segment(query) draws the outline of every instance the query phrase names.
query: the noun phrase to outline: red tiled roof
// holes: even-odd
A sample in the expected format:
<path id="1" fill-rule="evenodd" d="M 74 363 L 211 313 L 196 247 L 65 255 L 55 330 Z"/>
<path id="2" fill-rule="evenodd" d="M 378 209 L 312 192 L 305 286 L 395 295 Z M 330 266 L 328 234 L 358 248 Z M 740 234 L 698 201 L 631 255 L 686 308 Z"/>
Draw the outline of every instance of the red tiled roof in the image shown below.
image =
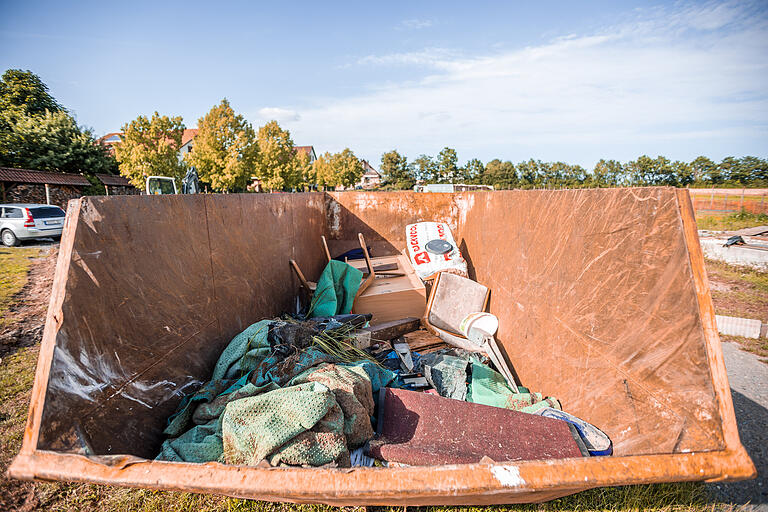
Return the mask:
<path id="1" fill-rule="evenodd" d="M 34 183 L 56 185 L 89 186 L 92 184 L 83 176 L 78 174 L 21 169 L 0 167 L 0 181 L 6 182 L 29 183 Z"/>
<path id="2" fill-rule="evenodd" d="M 101 174 L 96 174 L 96 176 L 101 183 L 107 186 L 132 186 L 130 182 L 125 177 L 117 175 Z"/>
<path id="3" fill-rule="evenodd" d="M 294 146 L 294 149 L 298 152 L 302 152 L 308 154 L 310 154 L 312 150 L 313 146 Z"/>
<path id="4" fill-rule="evenodd" d="M 182 135 L 181 144 L 181 146 L 183 146 L 194 138 L 197 134 L 199 130 L 197 129 L 185 129 Z"/>

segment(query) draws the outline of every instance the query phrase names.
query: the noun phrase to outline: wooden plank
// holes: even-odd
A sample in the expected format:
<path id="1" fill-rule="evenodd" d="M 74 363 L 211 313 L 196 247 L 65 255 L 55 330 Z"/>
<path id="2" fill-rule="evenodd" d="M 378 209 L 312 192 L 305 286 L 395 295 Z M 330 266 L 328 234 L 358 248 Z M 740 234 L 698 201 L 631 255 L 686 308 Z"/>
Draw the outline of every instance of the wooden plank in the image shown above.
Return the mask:
<path id="1" fill-rule="evenodd" d="M 395 320 L 387 322 L 361 329 L 358 331 L 370 333 L 370 337 L 374 340 L 385 341 L 391 340 L 417 330 L 420 328 L 420 319 L 416 317 L 408 317 L 403 319 Z"/>
<path id="2" fill-rule="evenodd" d="M 425 353 L 429 353 L 446 348 L 450 348 L 450 346 L 441 339 L 425 330 L 421 329 L 404 335 L 405 340 L 409 345 L 412 351 L 415 351 L 423 354 Z"/>

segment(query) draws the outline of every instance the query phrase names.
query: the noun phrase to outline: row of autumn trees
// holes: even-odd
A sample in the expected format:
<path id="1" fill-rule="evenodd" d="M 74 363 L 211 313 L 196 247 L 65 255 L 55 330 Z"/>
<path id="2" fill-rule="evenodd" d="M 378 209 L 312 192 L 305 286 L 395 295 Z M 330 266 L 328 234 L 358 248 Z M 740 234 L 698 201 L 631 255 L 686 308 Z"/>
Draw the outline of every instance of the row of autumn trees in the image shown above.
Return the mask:
<path id="1" fill-rule="evenodd" d="M 246 191 L 254 176 L 261 179 L 263 188 L 269 190 L 301 190 L 317 185 L 324 187 L 351 186 L 364 174 L 362 164 L 348 148 L 337 154 L 326 153 L 310 166 L 308 154 L 296 151 L 289 132 L 272 121 L 256 130 L 224 100 L 199 120 L 193 151 L 180 160 L 179 153 L 184 125 L 181 117 L 162 116 L 157 113 L 149 117 L 141 116 L 123 126 L 122 143 L 115 145 L 114 157 L 105 145 L 97 143 L 92 130 L 79 125 L 72 114 L 51 95 L 45 83 L 31 71 L 9 69 L 0 78 L 0 166 L 8 167 L 84 174 L 94 185 L 88 193 L 104 193 L 103 185 L 96 179 L 95 174 L 123 174 L 138 188 L 143 189 L 146 176 L 157 175 L 182 178 L 190 165 L 197 167 L 201 181 L 215 191 Z"/>
<path id="2" fill-rule="evenodd" d="M 419 180 L 429 183 L 465 183 L 489 185 L 504 189 L 607 187 L 624 186 L 713 186 L 768 187 L 768 160 L 750 156 L 740 158 L 728 157 L 717 163 L 706 157 L 700 156 L 690 162 L 672 161 L 662 155 L 654 158 L 644 155 L 633 161 L 624 163 L 614 160 L 601 160 L 589 171 L 583 167 L 562 162 L 544 162 L 533 159 L 516 163 L 494 159 L 485 164 L 478 159 L 472 159 L 460 166 L 455 149 L 446 147 L 435 157 L 422 155 L 410 162 L 395 149 L 382 155 L 380 169 L 385 178 L 385 189 L 409 189 Z"/>
<path id="3" fill-rule="evenodd" d="M 181 117 L 169 117 L 156 112 L 149 118 L 141 116 L 122 127 L 121 143 L 115 145 L 115 153 L 121 174 L 127 178 L 136 186 L 141 188 L 147 176 L 156 175 L 182 178 L 189 167 L 195 167 L 201 182 L 218 192 L 239 192 L 252 189 L 251 178 L 258 178 L 263 189 L 271 191 L 307 190 L 317 185 L 323 187 L 352 186 L 359 180 L 364 171 L 361 163 L 349 148 L 335 154 L 325 153 L 312 164 L 308 153 L 296 150 L 289 131 L 280 127 L 277 121 L 270 121 L 256 131 L 242 115 L 237 114 L 225 98 L 199 120 L 192 151 L 184 154 L 182 159 L 178 158 L 185 127 Z"/>

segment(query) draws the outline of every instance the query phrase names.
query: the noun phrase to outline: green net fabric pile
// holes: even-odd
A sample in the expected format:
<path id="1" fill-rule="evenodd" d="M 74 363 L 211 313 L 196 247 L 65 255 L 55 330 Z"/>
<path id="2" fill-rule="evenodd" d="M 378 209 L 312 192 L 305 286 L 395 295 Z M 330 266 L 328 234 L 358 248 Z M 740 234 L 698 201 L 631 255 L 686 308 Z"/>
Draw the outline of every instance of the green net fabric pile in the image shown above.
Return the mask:
<path id="1" fill-rule="evenodd" d="M 164 432 L 168 437 L 162 445 L 158 460 L 197 462 L 221 461 L 225 463 L 254 465 L 264 460 L 273 465 L 285 464 L 318 466 L 328 464 L 349 466 L 349 452 L 373 437 L 371 420 L 374 410 L 373 394 L 394 380 L 395 374 L 367 360 L 349 364 L 338 363 L 333 357 L 311 348 L 286 354 L 270 345 L 267 334 L 276 321 L 264 320 L 251 326 L 234 338 L 223 352 L 215 367 L 212 380 L 202 386 L 198 392 L 183 401 Z"/>

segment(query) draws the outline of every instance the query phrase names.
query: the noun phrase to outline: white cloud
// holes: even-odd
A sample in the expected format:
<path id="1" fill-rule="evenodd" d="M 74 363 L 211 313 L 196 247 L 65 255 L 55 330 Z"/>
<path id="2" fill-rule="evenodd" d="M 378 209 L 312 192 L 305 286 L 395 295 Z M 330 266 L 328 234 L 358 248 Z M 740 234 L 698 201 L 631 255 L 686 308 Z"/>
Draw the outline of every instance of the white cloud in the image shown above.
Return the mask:
<path id="1" fill-rule="evenodd" d="M 439 67 L 452 59 L 457 57 L 458 53 L 452 50 L 441 48 L 427 48 L 423 50 L 414 52 L 395 53 L 382 55 L 368 55 L 357 60 L 355 64 L 363 66 L 367 65 L 384 66 L 410 65 L 433 66 Z"/>
<path id="2" fill-rule="evenodd" d="M 259 119 L 267 121 L 272 120 L 276 120 L 279 122 L 284 122 L 299 121 L 302 117 L 294 110 L 277 107 L 266 107 L 261 109 L 258 111 Z"/>
<path id="3" fill-rule="evenodd" d="M 353 97 L 339 99 L 302 112 L 302 120 L 291 131 L 324 151 L 350 147 L 360 155 L 375 161 L 381 153 L 395 147 L 413 157 L 421 153 L 434 154 L 446 145 L 458 148 L 460 158 L 482 157 L 562 159 L 589 165 L 601 156 L 626 159 L 645 153 L 666 153 L 673 158 L 687 158 L 689 151 L 704 154 L 717 146 L 749 140 L 764 154 L 768 143 L 768 92 L 763 89 L 768 79 L 768 27 L 765 17 L 737 4 L 708 4 L 637 12 L 632 21 L 589 34 L 569 34 L 542 45 L 468 58 L 455 51 L 431 48 L 416 52 L 364 57 L 357 62 L 363 66 L 422 65 L 431 71 L 423 79 L 393 84 Z"/>
<path id="4" fill-rule="evenodd" d="M 398 29 L 417 30 L 431 27 L 433 24 L 431 20 L 412 19 L 408 19 L 400 22 L 400 23 L 397 27 Z"/>

